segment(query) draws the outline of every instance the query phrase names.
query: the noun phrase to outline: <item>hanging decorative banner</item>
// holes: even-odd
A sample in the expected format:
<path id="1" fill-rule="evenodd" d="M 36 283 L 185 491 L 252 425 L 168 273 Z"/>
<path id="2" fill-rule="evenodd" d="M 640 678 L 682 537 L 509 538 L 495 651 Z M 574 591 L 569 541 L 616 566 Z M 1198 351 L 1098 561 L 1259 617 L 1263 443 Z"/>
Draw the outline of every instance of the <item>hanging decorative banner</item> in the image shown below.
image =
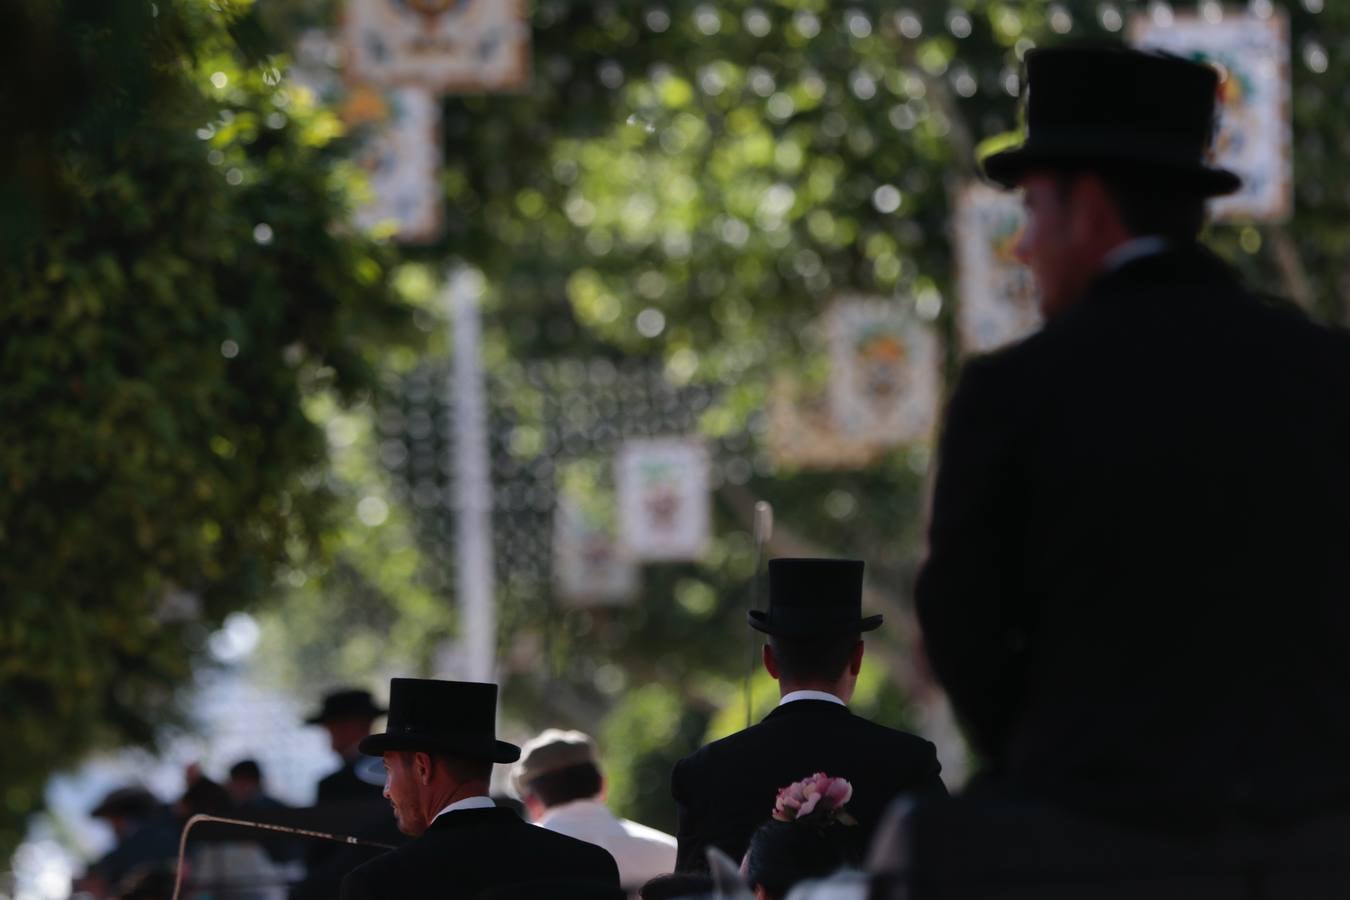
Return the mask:
<path id="1" fill-rule="evenodd" d="M 1229 9 L 1216 16 L 1154 12 L 1136 14 L 1130 22 L 1130 42 L 1137 47 L 1164 51 L 1217 65 L 1221 72 L 1219 125 L 1214 148 L 1214 163 L 1237 173 L 1243 180 L 1243 187 L 1233 195 L 1212 200 L 1211 211 L 1216 218 L 1281 222 L 1292 212 L 1292 135 L 1289 25 L 1284 11 L 1272 10 L 1266 15 Z"/>
<path id="2" fill-rule="evenodd" d="M 527 85 L 530 73 L 530 33 L 523 0 L 347 0 L 344 24 L 349 76 L 376 86 L 416 85 L 437 92 L 490 92 L 519 90 Z"/>
<path id="3" fill-rule="evenodd" d="M 958 194 L 955 219 L 958 300 L 957 327 L 960 345 L 965 353 L 987 352 L 1027 336 L 1040 326 L 1039 300 L 1031 270 L 1015 259 L 1014 248 L 1026 218 L 1019 194 L 972 182 Z"/>
<path id="4" fill-rule="evenodd" d="M 615 498 L 612 484 L 606 486 L 601 463 L 594 461 L 578 461 L 559 465 L 553 531 L 553 580 L 556 594 L 562 602 L 574 606 L 614 605 L 628 603 L 637 595 L 640 585 L 639 567 L 621 550 L 615 537 Z"/>
<path id="5" fill-rule="evenodd" d="M 830 414 L 828 399 L 823 393 L 810 394 L 791 376 L 782 376 L 775 380 L 770 396 L 767 439 L 768 449 L 776 464 L 791 469 L 816 470 L 850 470 L 864 468 L 876 460 L 885 449 L 877 443 L 848 438 L 836 427 Z"/>
<path id="6" fill-rule="evenodd" d="M 703 442 L 694 438 L 660 438 L 627 440 L 618 453 L 616 464 L 616 484 L 619 502 L 620 541 L 625 550 L 635 559 L 654 561 L 694 560 L 702 557 L 710 535 L 711 513 L 709 498 L 709 459 Z"/>
<path id="7" fill-rule="evenodd" d="M 350 92 L 342 106 L 343 117 L 349 126 L 366 129 L 356 158 L 369 179 L 372 200 L 355 211 L 355 222 L 366 231 L 388 228 L 405 244 L 435 241 L 443 226 L 443 192 L 438 179 L 442 158 L 439 100 L 423 88 L 401 87 L 382 92 L 362 86 Z"/>
<path id="8" fill-rule="evenodd" d="M 893 300 L 843 296 L 833 304 L 826 316 L 826 336 L 830 359 L 829 404 L 831 421 L 847 440 L 888 446 L 927 441 L 937 420 L 939 404 L 939 353 L 937 340 L 931 329 Z"/>

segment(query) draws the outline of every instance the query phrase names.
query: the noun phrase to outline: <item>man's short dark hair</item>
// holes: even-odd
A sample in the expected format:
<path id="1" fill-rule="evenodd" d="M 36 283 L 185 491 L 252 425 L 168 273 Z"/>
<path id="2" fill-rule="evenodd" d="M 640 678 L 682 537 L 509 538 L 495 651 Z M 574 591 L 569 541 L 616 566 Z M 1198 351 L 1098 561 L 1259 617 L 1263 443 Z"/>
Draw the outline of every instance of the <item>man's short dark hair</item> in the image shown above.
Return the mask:
<path id="1" fill-rule="evenodd" d="M 859 633 L 848 633 L 843 635 L 805 638 L 791 638 L 778 635 L 769 635 L 768 643 L 778 664 L 781 679 L 792 681 L 835 681 L 844 673 L 860 637 Z"/>
<path id="2" fill-rule="evenodd" d="M 493 761 L 443 754 L 432 754 L 443 761 L 448 771 L 459 781 L 487 781 L 491 780 Z"/>
<path id="3" fill-rule="evenodd" d="M 1176 243 L 1185 244 L 1196 240 L 1205 224 L 1206 198 L 1174 175 L 1145 168 L 1111 171 L 1091 168 L 1060 173 L 1061 194 L 1067 195 L 1075 178 L 1083 174 L 1094 174 L 1100 178 L 1127 231 L 1134 236 L 1158 235 Z"/>
<path id="4" fill-rule="evenodd" d="M 596 765 L 588 762 L 543 773 L 526 783 L 525 789 L 537 796 L 546 807 L 552 807 L 577 800 L 594 798 L 600 793 L 602 785 L 602 776 Z"/>
<path id="5" fill-rule="evenodd" d="M 228 773 L 231 779 L 246 779 L 261 783 L 262 779 L 262 774 L 259 764 L 254 759 L 244 759 L 231 766 Z"/>

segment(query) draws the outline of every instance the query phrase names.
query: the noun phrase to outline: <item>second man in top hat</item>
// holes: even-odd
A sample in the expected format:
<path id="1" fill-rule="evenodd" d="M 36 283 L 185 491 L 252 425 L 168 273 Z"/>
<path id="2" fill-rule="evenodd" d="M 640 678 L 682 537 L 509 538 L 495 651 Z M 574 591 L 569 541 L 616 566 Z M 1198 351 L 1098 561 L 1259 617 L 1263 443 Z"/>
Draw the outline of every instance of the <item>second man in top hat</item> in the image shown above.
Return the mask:
<path id="1" fill-rule="evenodd" d="M 820 771 L 850 780 L 855 790 L 849 808 L 860 824 L 855 837 L 859 854 L 890 800 L 907 791 L 926 796 L 946 796 L 934 745 L 924 739 L 862 719 L 848 709 L 865 652 L 861 634 L 881 626 L 881 615 L 862 616 L 863 562 L 829 559 L 777 559 L 769 561 L 769 610 L 749 613 L 749 625 L 767 635 L 762 664 L 780 686 L 780 704 L 759 724 L 708 745 L 676 764 L 671 785 L 679 816 L 677 870 L 704 870 L 706 847 L 715 846 L 738 861 L 745 852 L 751 833 L 771 815 L 778 789 Z"/>
<path id="2" fill-rule="evenodd" d="M 555 886 L 560 890 L 584 890 L 587 897 L 621 896 L 617 866 L 609 853 L 599 847 L 523 822 L 515 812 L 497 807 L 488 794 L 493 764 L 516 762 L 521 749 L 495 738 L 496 684 L 396 678 L 392 680 L 387 730 L 360 741 L 361 753 L 383 757 L 388 776 L 384 790 L 400 829 L 414 840 L 355 869 L 343 882 L 341 900 L 417 900 L 421 898 L 475 898 L 492 889 L 529 882 Z"/>

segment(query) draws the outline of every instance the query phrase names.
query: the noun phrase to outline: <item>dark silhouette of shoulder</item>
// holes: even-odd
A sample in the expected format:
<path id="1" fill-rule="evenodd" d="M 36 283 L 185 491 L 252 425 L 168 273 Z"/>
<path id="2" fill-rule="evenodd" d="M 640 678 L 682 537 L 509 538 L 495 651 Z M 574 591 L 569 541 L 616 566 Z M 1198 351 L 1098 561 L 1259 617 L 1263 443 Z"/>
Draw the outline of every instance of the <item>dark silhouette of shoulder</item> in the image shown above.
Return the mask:
<path id="1" fill-rule="evenodd" d="M 672 791 L 679 815 L 677 871 L 701 870 L 706 867 L 704 853 L 707 846 L 717 846 L 735 860 L 743 855 L 753 830 L 771 816 L 778 789 L 820 771 L 850 780 L 855 790 L 848 809 L 860 824 L 855 833 L 860 846 L 865 845 L 891 799 L 910 792 L 923 797 L 946 796 L 934 745 L 920 737 L 880 725 L 851 713 L 846 707 L 824 700 L 799 700 L 779 707 L 757 725 L 709 744 L 677 763 L 672 776 Z"/>
<path id="2" fill-rule="evenodd" d="M 571 883 L 593 883 L 606 889 L 619 887 L 618 869 L 611 855 L 602 848 L 525 823 L 509 809 L 496 808 L 453 811 L 438 818 L 424 834 L 400 848 L 381 855 L 351 872 L 342 883 L 342 900 L 398 900 L 474 898 L 487 889 L 525 882 L 555 880 Z"/>

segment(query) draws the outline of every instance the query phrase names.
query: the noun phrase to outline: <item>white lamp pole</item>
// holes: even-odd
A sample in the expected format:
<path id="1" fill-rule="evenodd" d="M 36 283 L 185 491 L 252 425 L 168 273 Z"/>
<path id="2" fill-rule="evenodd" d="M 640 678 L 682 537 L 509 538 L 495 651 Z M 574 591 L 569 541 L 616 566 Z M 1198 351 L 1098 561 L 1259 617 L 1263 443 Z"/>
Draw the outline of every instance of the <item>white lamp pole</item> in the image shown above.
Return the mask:
<path id="1" fill-rule="evenodd" d="M 453 471 L 456 524 L 457 585 L 461 612 L 461 638 L 455 667 L 468 681 L 495 682 L 496 617 L 492 519 L 492 484 L 489 451 L 488 415 L 480 348 L 481 328 L 479 310 L 484 280 L 478 271 L 459 267 L 452 272 L 447 284 L 451 311 L 453 359 L 449 387 L 454 399 Z"/>

